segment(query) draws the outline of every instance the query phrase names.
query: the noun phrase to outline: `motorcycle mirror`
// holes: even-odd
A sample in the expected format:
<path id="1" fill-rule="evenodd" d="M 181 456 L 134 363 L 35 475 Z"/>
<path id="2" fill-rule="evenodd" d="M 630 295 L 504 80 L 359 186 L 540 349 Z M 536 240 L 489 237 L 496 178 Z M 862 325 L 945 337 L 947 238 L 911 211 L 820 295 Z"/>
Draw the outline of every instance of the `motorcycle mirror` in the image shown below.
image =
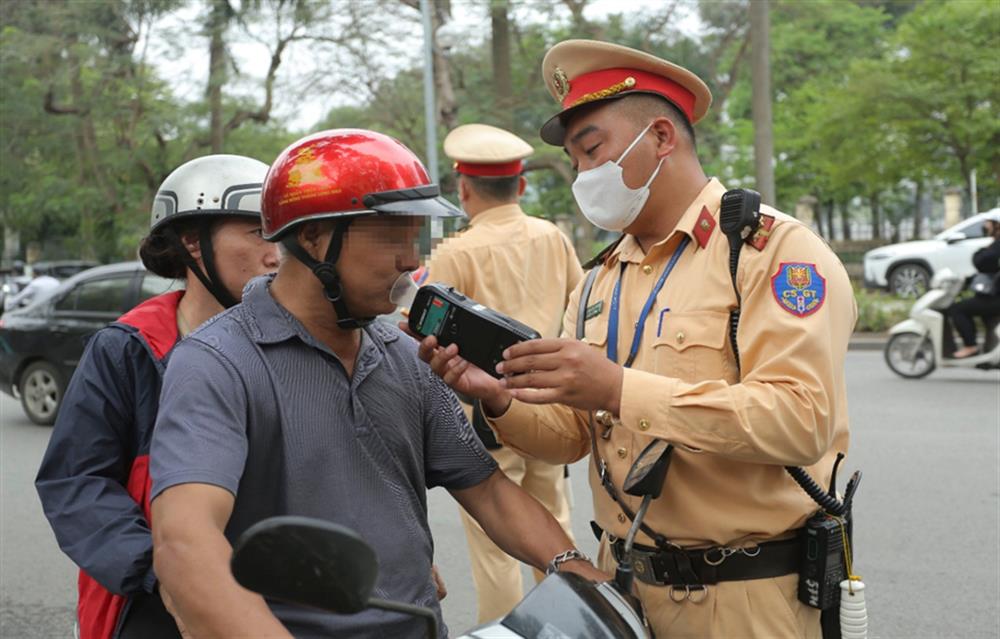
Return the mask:
<path id="1" fill-rule="evenodd" d="M 265 519 L 246 530 L 235 543 L 230 569 L 239 584 L 266 597 L 318 608 L 340 614 L 356 613 L 366 608 L 378 573 L 378 562 L 374 550 L 350 529 L 328 522 L 303 517 L 283 516 Z"/>
<path id="2" fill-rule="evenodd" d="M 640 454 L 630 469 L 624 481 L 624 491 L 628 494 L 634 496 L 649 496 L 655 499 L 659 497 L 670 462 L 673 445 L 663 440 L 657 439 L 650 443 Z"/>

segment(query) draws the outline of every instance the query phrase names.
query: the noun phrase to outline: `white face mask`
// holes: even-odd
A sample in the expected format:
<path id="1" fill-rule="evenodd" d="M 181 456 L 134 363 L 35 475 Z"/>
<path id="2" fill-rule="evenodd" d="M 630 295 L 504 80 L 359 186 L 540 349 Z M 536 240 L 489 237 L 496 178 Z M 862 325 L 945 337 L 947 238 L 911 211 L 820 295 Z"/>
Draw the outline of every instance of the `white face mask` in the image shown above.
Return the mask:
<path id="1" fill-rule="evenodd" d="M 662 165 L 663 158 L 645 184 L 637 189 L 632 189 L 625 184 L 620 163 L 642 138 L 651 126 L 651 122 L 639 134 L 616 161 L 608 161 L 600 166 L 580 173 L 572 185 L 573 194 L 585 217 L 593 224 L 602 229 L 612 231 L 621 231 L 630 225 L 638 215 L 649 196 L 649 186 L 658 173 Z"/>

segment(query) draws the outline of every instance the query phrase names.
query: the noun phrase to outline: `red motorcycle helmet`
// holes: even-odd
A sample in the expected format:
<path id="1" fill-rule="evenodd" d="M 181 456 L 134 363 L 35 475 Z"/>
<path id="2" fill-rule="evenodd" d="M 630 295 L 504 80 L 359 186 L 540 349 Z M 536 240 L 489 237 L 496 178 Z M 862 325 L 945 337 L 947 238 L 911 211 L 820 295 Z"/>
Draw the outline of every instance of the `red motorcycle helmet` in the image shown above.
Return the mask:
<path id="1" fill-rule="evenodd" d="M 332 129 L 313 134 L 297 141 L 285 149 L 272 164 L 265 180 L 262 196 L 262 231 L 266 240 L 276 241 L 300 223 L 311 220 L 376 215 L 424 216 L 441 218 L 463 216 L 462 211 L 441 197 L 438 185 L 432 184 L 427 172 L 415 154 L 398 141 L 384 134 L 362 129 Z"/>

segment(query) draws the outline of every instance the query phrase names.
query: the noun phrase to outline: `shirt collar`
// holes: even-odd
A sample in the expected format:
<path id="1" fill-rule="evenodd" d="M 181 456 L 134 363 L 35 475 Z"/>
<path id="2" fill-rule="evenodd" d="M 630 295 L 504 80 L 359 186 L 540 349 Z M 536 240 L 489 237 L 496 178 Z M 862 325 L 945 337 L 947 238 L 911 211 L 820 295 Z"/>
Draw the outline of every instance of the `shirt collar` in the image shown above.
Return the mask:
<path id="1" fill-rule="evenodd" d="M 256 342 L 264 344 L 281 342 L 298 334 L 297 328 L 301 328 L 301 324 L 285 309 L 276 302 L 270 293 L 270 285 L 274 278 L 274 273 L 254 278 L 246 285 L 243 292 L 242 303 L 251 335 Z"/>
<path id="2" fill-rule="evenodd" d="M 252 279 L 247 285 L 243 293 L 242 305 L 246 311 L 247 323 L 254 341 L 261 344 L 275 344 L 296 336 L 306 344 L 325 351 L 330 350 L 317 341 L 305 328 L 300 321 L 274 299 L 270 292 L 270 286 L 275 274 L 269 274 Z M 376 320 L 364 329 L 361 348 L 363 353 L 368 346 L 376 346 L 380 351 L 384 351 L 384 344 L 397 340 L 399 335 L 389 327 Z"/>
<path id="3" fill-rule="evenodd" d="M 677 233 L 682 233 L 694 239 L 694 229 L 703 208 L 707 208 L 713 216 L 717 214 L 725 188 L 717 178 L 711 178 L 686 209 L 675 228 L 668 236 L 650 248 L 650 252 L 644 252 L 635 237 L 629 234 L 625 235 L 609 256 L 606 264 L 610 266 L 616 261 L 635 263 L 642 263 L 646 257 L 671 241 Z M 696 240 L 693 244 L 696 251 L 700 247 Z"/>
<path id="4" fill-rule="evenodd" d="M 480 225 L 486 223 L 496 223 L 504 220 L 511 219 L 524 214 L 518 203 L 511 203 L 487 209 L 470 218 L 469 226 Z"/>

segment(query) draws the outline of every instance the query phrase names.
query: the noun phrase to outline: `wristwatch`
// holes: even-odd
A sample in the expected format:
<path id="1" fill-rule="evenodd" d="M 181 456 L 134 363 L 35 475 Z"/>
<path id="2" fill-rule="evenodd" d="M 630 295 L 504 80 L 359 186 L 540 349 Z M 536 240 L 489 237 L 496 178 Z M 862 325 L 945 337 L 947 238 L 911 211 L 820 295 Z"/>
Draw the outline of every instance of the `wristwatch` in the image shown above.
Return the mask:
<path id="1" fill-rule="evenodd" d="M 576 548 L 570 549 L 558 554 L 550 561 L 546 569 L 546 574 L 551 574 L 559 571 L 560 565 L 568 561 L 577 559 L 590 562 L 590 558 Z"/>

